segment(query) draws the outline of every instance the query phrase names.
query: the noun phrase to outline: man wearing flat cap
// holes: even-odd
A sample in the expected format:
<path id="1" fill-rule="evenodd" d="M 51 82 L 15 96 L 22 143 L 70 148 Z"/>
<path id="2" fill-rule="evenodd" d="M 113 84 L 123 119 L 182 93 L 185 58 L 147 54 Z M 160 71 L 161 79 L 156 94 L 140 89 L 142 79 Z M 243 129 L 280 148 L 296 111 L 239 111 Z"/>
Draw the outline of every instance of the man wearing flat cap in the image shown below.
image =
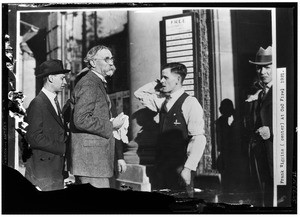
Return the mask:
<path id="1" fill-rule="evenodd" d="M 257 92 L 246 100 L 250 114 L 247 119 L 247 124 L 251 131 L 251 137 L 249 146 L 250 162 L 250 172 L 256 187 L 259 193 L 259 201 L 261 201 L 261 205 L 267 207 L 273 204 L 273 135 L 272 126 L 272 47 L 270 46 L 265 49 L 260 47 L 256 55 L 255 61 L 249 60 L 249 63 L 255 65 L 257 74 L 258 81 L 256 83 L 259 88 Z"/>
<path id="2" fill-rule="evenodd" d="M 36 186 L 43 191 L 48 191 L 62 189 L 64 188 L 64 179 L 63 175 L 64 167 L 64 157 L 66 149 L 67 133 L 62 118 L 60 107 L 57 98 L 58 93 L 62 91 L 66 84 L 65 76 L 70 70 L 64 69 L 61 61 L 56 59 L 46 61 L 40 65 L 38 77 L 43 79 L 44 84 L 42 89 L 38 95 L 31 101 L 27 111 L 27 123 L 29 124 L 27 130 L 26 137 L 32 151 L 32 155 L 26 163 L 25 177 Z"/>

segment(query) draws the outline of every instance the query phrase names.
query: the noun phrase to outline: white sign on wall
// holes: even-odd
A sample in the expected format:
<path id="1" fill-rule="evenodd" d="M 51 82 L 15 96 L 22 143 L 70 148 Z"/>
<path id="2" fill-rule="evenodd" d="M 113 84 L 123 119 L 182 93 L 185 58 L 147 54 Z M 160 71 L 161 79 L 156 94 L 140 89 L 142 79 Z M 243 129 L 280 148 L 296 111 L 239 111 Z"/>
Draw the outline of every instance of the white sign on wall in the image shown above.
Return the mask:
<path id="1" fill-rule="evenodd" d="M 196 65 L 197 57 L 196 59 L 197 51 L 197 44 L 196 37 L 197 29 L 195 24 L 196 20 L 195 14 L 191 13 L 192 14 L 183 14 L 164 18 L 163 32 L 162 36 L 163 42 L 162 64 L 176 62 L 184 64 L 187 68 L 188 74 L 184 83 L 183 84 L 184 89 L 190 94 L 194 95 L 196 90 L 197 82 L 194 81 L 197 77 L 193 74 L 197 72 Z"/>
<path id="2" fill-rule="evenodd" d="M 192 20 L 191 16 L 185 16 L 187 17 L 182 17 L 170 19 L 166 20 L 166 35 L 177 34 L 179 33 L 190 32 L 192 31 Z"/>
<path id="3" fill-rule="evenodd" d="M 276 116 L 277 126 L 275 126 L 277 137 L 276 145 L 274 147 L 276 148 L 275 167 L 275 183 L 278 185 L 286 185 L 287 167 L 286 161 L 287 159 L 287 146 L 286 148 L 287 141 L 286 136 L 287 134 L 286 129 L 287 131 L 286 123 L 287 125 L 286 115 L 287 117 L 286 93 L 286 68 L 278 68 L 276 73 L 277 77 L 277 86 L 276 91 L 277 89 L 276 99 L 277 105 L 275 106 L 276 110 Z"/>

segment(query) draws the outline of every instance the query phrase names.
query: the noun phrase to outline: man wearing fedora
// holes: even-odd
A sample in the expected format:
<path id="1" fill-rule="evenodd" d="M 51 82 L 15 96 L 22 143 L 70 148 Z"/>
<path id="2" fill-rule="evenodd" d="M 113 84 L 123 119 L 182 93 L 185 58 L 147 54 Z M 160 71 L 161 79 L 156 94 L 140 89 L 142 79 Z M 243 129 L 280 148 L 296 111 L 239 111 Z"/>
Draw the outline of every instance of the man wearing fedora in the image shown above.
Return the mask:
<path id="1" fill-rule="evenodd" d="M 250 114 L 247 119 L 247 126 L 251 131 L 251 135 L 249 147 L 250 169 L 250 173 L 257 188 L 259 193 L 259 198 L 262 206 L 272 206 L 273 202 L 273 142 L 272 119 L 272 47 L 270 46 L 265 49 L 260 47 L 256 55 L 255 61 L 249 60 L 249 63 L 256 65 L 257 79 L 256 86 L 259 88 L 255 94 L 250 96 L 246 101 Z"/>
<path id="2" fill-rule="evenodd" d="M 66 84 L 65 74 L 70 71 L 63 68 L 63 63 L 59 60 L 54 59 L 43 62 L 40 66 L 39 71 L 38 78 L 43 78 L 44 85 L 40 92 L 31 102 L 27 111 L 27 123 L 29 124 L 27 129 L 26 138 L 32 150 L 32 156 L 27 160 L 26 165 L 25 177 L 36 186 L 43 191 L 48 191 L 62 189 L 64 188 L 64 179 L 63 175 L 64 167 L 64 157 L 66 149 L 67 134 L 65 126 L 63 122 L 60 107 L 57 98 L 58 93 L 62 91 Z"/>

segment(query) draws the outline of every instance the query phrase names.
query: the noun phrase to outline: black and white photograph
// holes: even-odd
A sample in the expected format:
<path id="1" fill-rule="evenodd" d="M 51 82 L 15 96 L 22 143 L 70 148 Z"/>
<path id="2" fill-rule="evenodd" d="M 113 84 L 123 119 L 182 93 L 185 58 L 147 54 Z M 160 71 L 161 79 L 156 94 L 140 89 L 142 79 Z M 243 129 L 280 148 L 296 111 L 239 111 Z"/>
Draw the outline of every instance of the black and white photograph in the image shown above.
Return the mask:
<path id="1" fill-rule="evenodd" d="M 2 214 L 275 214 L 297 214 L 297 36 L 298 2 L 280 3 L 257 2 L 253 3 L 148 2 L 128 3 L 73 2 L 37 3 L 7 3 L 2 4 L 2 130 L 1 134 L 2 180 Z"/>

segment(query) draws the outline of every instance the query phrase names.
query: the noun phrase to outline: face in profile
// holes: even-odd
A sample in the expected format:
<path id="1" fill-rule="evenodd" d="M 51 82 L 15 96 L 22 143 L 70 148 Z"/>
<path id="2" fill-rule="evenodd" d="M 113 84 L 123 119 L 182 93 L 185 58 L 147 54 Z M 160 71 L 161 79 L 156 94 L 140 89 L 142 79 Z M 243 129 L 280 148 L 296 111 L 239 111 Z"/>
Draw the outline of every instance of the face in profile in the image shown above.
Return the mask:
<path id="1" fill-rule="evenodd" d="M 51 77 L 52 83 L 51 83 L 53 88 L 55 92 L 60 92 L 64 89 L 67 84 L 65 74 L 58 74 L 56 75 L 51 75 Z"/>
<path id="2" fill-rule="evenodd" d="M 256 68 L 257 73 L 258 77 L 260 80 L 261 81 L 265 84 L 267 84 L 271 82 L 272 80 L 272 66 L 271 64 L 269 65 L 257 65 Z"/>
<path id="3" fill-rule="evenodd" d="M 108 49 L 102 49 L 97 52 L 93 59 L 94 63 L 94 67 L 97 72 L 101 72 L 103 76 L 112 76 L 114 73 L 116 69 L 114 65 L 114 62 L 112 54 Z"/>
<path id="4" fill-rule="evenodd" d="M 161 83 L 161 92 L 166 93 L 173 93 L 176 89 L 180 81 L 180 77 L 179 75 L 175 73 L 171 73 L 171 68 L 167 68 L 162 71 L 162 77 L 160 81 Z"/>

